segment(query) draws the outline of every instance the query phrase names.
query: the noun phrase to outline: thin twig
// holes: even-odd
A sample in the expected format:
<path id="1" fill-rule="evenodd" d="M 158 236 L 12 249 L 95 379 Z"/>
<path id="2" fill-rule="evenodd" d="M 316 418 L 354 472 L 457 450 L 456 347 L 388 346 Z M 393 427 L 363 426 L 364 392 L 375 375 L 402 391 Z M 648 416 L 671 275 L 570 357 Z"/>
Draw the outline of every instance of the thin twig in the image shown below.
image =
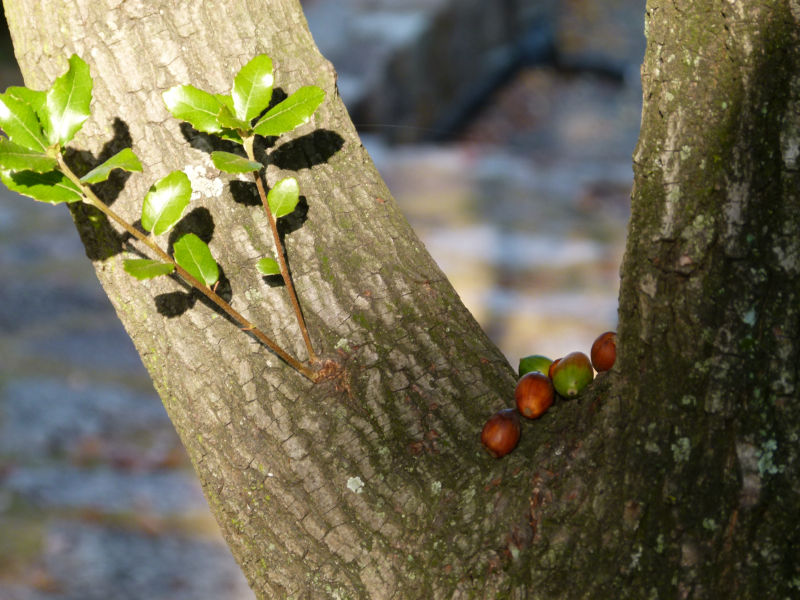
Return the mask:
<path id="1" fill-rule="evenodd" d="M 248 331 L 289 365 L 311 381 L 316 381 L 316 373 L 293 357 L 236 310 L 213 290 L 195 277 L 178 264 L 175 260 L 159 247 L 150 237 L 143 234 L 120 216 L 94 194 L 92 190 L 75 175 L 65 162 L 63 158 L 59 153 L 58 159 L 59 167 L 65 176 L 79 187 L 84 196 L 86 203 L 96 208 L 122 227 L 135 238 L 144 244 L 162 260 L 173 265 L 178 275 L 190 285 L 202 293 L 233 319 L 238 322 L 243 331 Z"/>
<path id="2" fill-rule="evenodd" d="M 269 206 L 267 196 L 260 172 L 252 172 L 259 194 L 260 198 L 268 219 L 273 236 L 282 277 L 290 297 L 299 327 L 306 346 L 310 362 L 317 362 L 318 358 L 314 351 L 302 313 L 285 257 L 284 247 L 280 239 L 276 220 Z M 255 161 L 252 142 L 250 137 L 244 145 L 245 150 L 249 160 Z"/>

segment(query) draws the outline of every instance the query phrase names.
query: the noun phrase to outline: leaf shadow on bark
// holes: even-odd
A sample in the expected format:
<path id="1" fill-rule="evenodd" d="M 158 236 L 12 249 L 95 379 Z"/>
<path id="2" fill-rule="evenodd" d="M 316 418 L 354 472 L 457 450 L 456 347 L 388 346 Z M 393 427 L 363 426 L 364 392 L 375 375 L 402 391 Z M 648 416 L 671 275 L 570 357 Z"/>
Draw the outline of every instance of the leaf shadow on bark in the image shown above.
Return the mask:
<path id="1" fill-rule="evenodd" d="M 156 295 L 154 300 L 158 313 L 167 318 L 174 318 L 182 315 L 189 310 L 193 308 L 198 301 L 202 303 L 232 324 L 239 328 L 240 324 L 198 290 L 192 287 L 177 275 L 173 273 L 170 277 L 183 289 Z M 223 266 L 218 264 L 219 276 L 216 293 L 228 303 L 232 298 L 232 290 L 230 282 L 225 273 Z"/>
<path id="2" fill-rule="evenodd" d="M 97 209 L 82 202 L 69 204 L 71 214 L 89 259 L 93 261 L 102 261 L 122 252 L 129 235 L 118 233 L 110 224 L 106 216 Z M 113 137 L 102 148 L 96 157 L 90 151 L 68 148 L 65 154 L 65 162 L 77 173 L 83 174 L 104 162 L 120 151 L 133 145 L 128 124 L 117 116 L 112 123 Z M 116 201 L 132 173 L 118 169 L 114 169 L 107 181 L 90 186 L 95 194 L 110 207 Z"/>

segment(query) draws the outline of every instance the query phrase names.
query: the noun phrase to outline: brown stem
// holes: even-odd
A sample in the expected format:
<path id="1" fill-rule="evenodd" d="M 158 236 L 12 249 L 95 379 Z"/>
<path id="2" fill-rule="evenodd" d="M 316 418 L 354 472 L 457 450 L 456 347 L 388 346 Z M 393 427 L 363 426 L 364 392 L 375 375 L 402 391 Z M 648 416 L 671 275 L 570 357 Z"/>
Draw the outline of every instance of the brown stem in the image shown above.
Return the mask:
<path id="1" fill-rule="evenodd" d="M 284 246 L 281 242 L 276 220 L 268 204 L 267 196 L 261 176 L 258 172 L 254 172 L 253 176 L 265 211 L 269 222 L 276 247 L 276 251 L 283 280 L 289 293 L 299 327 L 307 349 L 310 361 L 315 362 L 319 359 L 314 351 L 302 313 L 285 258 Z M 253 138 L 245 138 L 244 147 L 249 160 L 255 161 L 253 149 Z"/>
<path id="2" fill-rule="evenodd" d="M 202 293 L 239 324 L 242 330 L 248 331 L 264 344 L 289 365 L 311 381 L 316 381 L 316 373 L 293 357 L 236 310 L 214 291 L 183 268 L 148 236 L 138 230 L 116 213 L 93 193 L 91 189 L 81 181 L 72 171 L 64 161 L 63 156 L 59 155 L 57 159 L 60 169 L 64 175 L 79 187 L 84 196 L 86 203 L 96 208 L 122 227 L 135 238 L 144 244 L 162 260 L 173 265 L 180 277 L 193 287 Z"/>

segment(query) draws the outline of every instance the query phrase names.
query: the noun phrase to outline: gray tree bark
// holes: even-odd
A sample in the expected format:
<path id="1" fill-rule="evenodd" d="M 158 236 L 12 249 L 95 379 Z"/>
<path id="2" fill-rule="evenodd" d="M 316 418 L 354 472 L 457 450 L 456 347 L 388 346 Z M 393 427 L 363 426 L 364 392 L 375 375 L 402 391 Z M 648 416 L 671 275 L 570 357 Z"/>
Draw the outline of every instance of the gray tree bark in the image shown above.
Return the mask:
<path id="1" fill-rule="evenodd" d="M 269 54 L 276 63 L 276 85 L 288 93 L 314 83 L 329 93 L 313 125 L 298 131 L 271 154 L 268 183 L 290 173 L 298 177 L 308 212 L 285 231 L 288 258 L 316 349 L 329 362 L 330 377 L 317 385 L 305 380 L 173 279 L 134 282 L 121 270 L 121 259 L 135 244 L 89 210 L 74 209 L 75 221 L 103 286 L 135 344 L 195 465 L 210 505 L 237 560 L 259 598 L 789 598 L 800 593 L 798 438 L 800 191 L 800 6 L 796 0 L 650 1 L 647 6 L 648 48 L 642 71 L 645 103 L 641 138 L 634 158 L 635 186 L 627 255 L 622 270 L 618 364 L 577 401 L 560 402 L 538 423 L 525 423 L 520 447 L 503 460 L 491 460 L 480 447 L 478 433 L 489 414 L 512 403 L 514 373 L 474 321 L 401 215 L 361 144 L 336 93 L 334 70 L 313 45 L 297 0 L 180 2 L 117 0 L 40 3 L 5 0 L 6 13 L 27 86 L 43 89 L 61 72 L 73 51 L 89 61 L 95 81 L 94 115 L 75 144 L 95 156 L 132 144 L 146 171 L 125 180 L 123 190 L 104 190 L 118 211 L 134 221 L 147 186 L 172 169 L 187 169 L 199 194 L 189 224 L 207 240 L 224 270 L 230 302 L 301 358 L 304 348 L 284 290 L 264 285 L 252 267 L 272 250 L 267 223 L 244 184 L 220 177 L 208 160 L 208 141 L 169 118 L 159 95 L 170 86 L 186 83 L 224 93 L 237 69 L 258 52 Z"/>

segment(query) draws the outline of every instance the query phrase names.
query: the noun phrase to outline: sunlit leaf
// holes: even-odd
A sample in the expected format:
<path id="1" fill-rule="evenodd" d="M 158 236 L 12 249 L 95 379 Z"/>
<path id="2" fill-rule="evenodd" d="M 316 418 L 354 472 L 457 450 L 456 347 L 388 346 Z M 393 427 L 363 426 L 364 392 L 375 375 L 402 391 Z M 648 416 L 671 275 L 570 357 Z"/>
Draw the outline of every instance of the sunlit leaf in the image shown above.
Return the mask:
<path id="1" fill-rule="evenodd" d="M 229 109 L 232 116 L 235 112 L 234 106 L 233 104 L 233 100 L 230 95 L 226 94 L 213 94 L 213 95 L 221 105 Z"/>
<path id="2" fill-rule="evenodd" d="M 276 219 L 289 214 L 293 212 L 299 201 L 299 188 L 297 179 L 290 177 L 278 181 L 270 190 L 267 195 L 268 205 L 273 215 Z"/>
<path id="3" fill-rule="evenodd" d="M 258 55 L 249 61 L 239 72 L 235 77 L 231 93 L 234 107 L 234 113 L 236 117 L 249 123 L 253 119 L 266 109 L 270 102 L 272 94 L 273 78 L 272 60 L 267 55 Z"/>
<path id="4" fill-rule="evenodd" d="M 123 267 L 126 272 L 139 280 L 144 280 L 172 273 L 174 270 L 174 265 L 156 260 L 146 259 L 126 259 L 123 263 Z"/>
<path id="5" fill-rule="evenodd" d="M 69 68 L 66 73 L 56 79 L 52 87 L 46 94 L 45 127 L 51 144 L 57 143 L 63 146 L 71 140 L 89 116 L 93 84 L 88 65 L 78 55 L 72 55 L 69 60 Z"/>
<path id="6" fill-rule="evenodd" d="M 45 150 L 48 145 L 42 131 L 38 116 L 30 104 L 8 93 L 0 94 L 0 126 L 11 141 L 18 145 L 34 150 L 40 151 Z"/>
<path id="7" fill-rule="evenodd" d="M 215 151 L 211 153 L 211 159 L 216 168 L 227 173 L 247 173 L 260 170 L 263 164 L 257 162 L 251 161 L 245 158 L 235 154 L 222 151 Z"/>
<path id="8" fill-rule="evenodd" d="M 251 129 L 250 122 L 242 120 L 234 116 L 231 110 L 226 106 L 222 106 L 217 117 L 220 127 L 227 129 L 243 131 L 250 131 Z"/>
<path id="9" fill-rule="evenodd" d="M 6 93 L 14 97 L 27 103 L 35 112 L 39 119 L 40 123 L 45 120 L 43 116 L 46 111 L 46 91 L 32 90 L 26 87 L 20 86 L 12 86 L 6 89 Z"/>
<path id="10" fill-rule="evenodd" d="M 44 173 L 53 170 L 57 165 L 56 159 L 37 151 L 16 144 L 5 138 L 0 138 L 0 169 L 12 171 L 29 170 L 39 173 Z"/>
<path id="11" fill-rule="evenodd" d="M 280 274 L 280 268 L 278 263 L 275 259 L 271 258 L 264 258 L 259 260 L 256 266 L 258 271 L 263 275 L 267 276 Z"/>
<path id="12" fill-rule="evenodd" d="M 92 184 L 101 182 L 107 180 L 111 172 L 115 169 L 120 169 L 130 172 L 142 172 L 142 165 L 138 158 L 130 148 L 125 148 L 81 177 L 81 182 Z"/>
<path id="13" fill-rule="evenodd" d="M 142 227 L 156 235 L 160 235 L 170 230 L 180 219 L 191 198 L 192 188 L 188 177 L 183 171 L 174 171 L 157 182 L 152 186 L 144 198 L 141 221 Z"/>
<path id="14" fill-rule="evenodd" d="M 176 241 L 173 247 L 175 261 L 193 276 L 210 287 L 218 281 L 219 275 L 218 266 L 207 245 L 197 235 L 190 233 L 184 235 Z"/>
<path id="15" fill-rule="evenodd" d="M 1 171 L 0 178 L 4 184 L 11 190 L 33 198 L 38 201 L 54 204 L 77 202 L 83 199 L 82 191 L 59 171 L 51 171 L 44 173 L 36 173 L 32 171 L 19 171 L 15 172 Z"/>
<path id="16" fill-rule="evenodd" d="M 221 130 L 217 117 L 222 105 L 214 95 L 189 85 L 173 87 L 163 93 L 163 98 L 167 108 L 175 118 L 188 122 L 198 131 L 209 133 L 215 133 Z"/>
<path id="17" fill-rule="evenodd" d="M 277 136 L 290 131 L 302 124 L 307 123 L 325 97 L 325 92 L 317 86 L 306 86 L 299 89 L 267 112 L 258 122 L 254 128 L 255 133 L 264 136 Z"/>

